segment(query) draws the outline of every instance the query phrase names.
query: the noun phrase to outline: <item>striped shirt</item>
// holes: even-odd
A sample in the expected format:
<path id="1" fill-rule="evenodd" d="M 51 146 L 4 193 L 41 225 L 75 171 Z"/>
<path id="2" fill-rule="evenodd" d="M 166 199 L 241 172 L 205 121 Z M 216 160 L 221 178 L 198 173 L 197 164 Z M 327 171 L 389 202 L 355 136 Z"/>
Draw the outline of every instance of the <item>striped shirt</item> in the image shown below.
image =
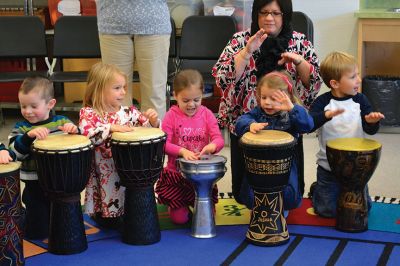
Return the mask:
<path id="1" fill-rule="evenodd" d="M 50 115 L 48 119 L 37 123 L 31 123 L 27 121 L 17 122 L 8 137 L 9 141 L 9 149 L 16 154 L 17 159 L 22 162 L 20 176 L 21 180 L 37 180 L 36 165 L 31 152 L 31 146 L 35 138 L 29 137 L 27 133 L 31 130 L 39 127 L 43 127 L 48 128 L 51 135 L 59 131 L 58 127 L 66 124 L 67 123 L 73 123 L 67 117 L 58 115 L 54 116 Z"/>

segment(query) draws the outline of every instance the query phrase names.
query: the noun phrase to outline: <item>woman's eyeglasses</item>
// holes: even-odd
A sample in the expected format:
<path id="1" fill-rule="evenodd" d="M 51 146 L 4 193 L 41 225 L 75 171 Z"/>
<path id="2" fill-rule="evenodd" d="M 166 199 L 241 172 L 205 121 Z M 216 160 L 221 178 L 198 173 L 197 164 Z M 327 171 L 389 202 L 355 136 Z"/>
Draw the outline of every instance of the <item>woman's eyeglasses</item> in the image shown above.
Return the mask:
<path id="1" fill-rule="evenodd" d="M 270 15 L 274 18 L 283 16 L 283 13 L 278 11 L 270 11 L 272 12 L 266 11 L 262 11 L 258 13 L 260 15 L 258 16 L 267 17 L 269 15 Z"/>

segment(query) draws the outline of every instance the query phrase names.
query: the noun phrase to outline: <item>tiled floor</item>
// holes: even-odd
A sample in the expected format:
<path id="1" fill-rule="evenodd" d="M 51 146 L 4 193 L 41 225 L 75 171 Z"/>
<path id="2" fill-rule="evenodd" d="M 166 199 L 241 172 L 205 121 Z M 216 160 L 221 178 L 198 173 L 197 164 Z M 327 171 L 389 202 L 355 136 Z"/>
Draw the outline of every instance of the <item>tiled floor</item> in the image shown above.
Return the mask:
<path id="1" fill-rule="evenodd" d="M 379 133 L 369 137 L 376 140 L 382 144 L 382 152 L 379 164 L 374 174 L 369 183 L 370 193 L 372 195 L 390 197 L 400 198 L 400 187 L 399 182 L 400 178 L 399 163 L 400 151 L 400 134 Z M 315 134 L 304 135 L 305 170 L 306 193 L 307 193 L 310 185 L 316 178 L 316 172 L 315 155 L 318 150 L 318 143 Z M 6 125 L 1 125 L 0 132 L 0 141 L 7 143 L 7 137 L 11 129 L 20 117 L 18 113 L 14 111 L 6 110 L 5 115 Z M 227 144 L 220 153 L 228 158 L 227 171 L 224 177 L 218 182 L 219 190 L 223 192 L 231 192 L 230 152 L 229 147 Z M 64 113 L 76 122 L 78 118 L 78 113 Z"/>

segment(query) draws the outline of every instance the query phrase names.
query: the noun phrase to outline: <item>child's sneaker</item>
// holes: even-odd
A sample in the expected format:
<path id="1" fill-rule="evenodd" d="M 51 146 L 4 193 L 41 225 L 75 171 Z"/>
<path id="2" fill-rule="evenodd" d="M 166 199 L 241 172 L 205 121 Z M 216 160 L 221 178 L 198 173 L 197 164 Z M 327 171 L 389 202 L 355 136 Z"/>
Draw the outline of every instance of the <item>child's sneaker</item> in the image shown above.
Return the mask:
<path id="1" fill-rule="evenodd" d="M 190 212 L 188 208 L 187 207 L 183 207 L 174 209 L 170 207 L 168 207 L 168 211 L 171 219 L 173 223 L 178 224 L 183 224 L 187 223 L 190 219 Z"/>

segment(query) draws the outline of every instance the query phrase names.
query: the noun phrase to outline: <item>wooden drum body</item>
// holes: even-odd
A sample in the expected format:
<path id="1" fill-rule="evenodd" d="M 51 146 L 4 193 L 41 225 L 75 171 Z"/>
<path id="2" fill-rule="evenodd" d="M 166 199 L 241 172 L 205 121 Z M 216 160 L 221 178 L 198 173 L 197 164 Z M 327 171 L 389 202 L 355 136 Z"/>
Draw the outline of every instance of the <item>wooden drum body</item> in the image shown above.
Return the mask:
<path id="1" fill-rule="evenodd" d="M 282 190 L 287 185 L 290 173 L 292 160 L 295 150 L 296 141 L 293 136 L 286 132 L 273 130 L 262 130 L 255 134 L 248 132 L 240 139 L 240 144 L 243 148 L 246 171 L 246 175 L 249 185 L 254 189 L 254 205 L 252 210 L 250 224 L 246 236 L 248 241 L 256 245 L 267 246 L 274 246 L 283 244 L 289 241 L 289 236 L 286 221 L 283 215 L 283 196 Z"/>
<path id="2" fill-rule="evenodd" d="M 212 190 L 217 181 L 223 177 L 227 169 L 226 169 L 225 164 L 227 160 L 224 156 L 214 155 L 205 155 L 200 158 L 200 160 L 189 161 L 182 158 L 178 159 L 178 163 L 179 169 L 184 177 L 190 181 L 194 185 L 196 197 L 195 199 L 194 214 L 192 222 L 192 236 L 198 238 L 210 238 L 216 236 L 214 210 L 213 212 Z"/>
<path id="3" fill-rule="evenodd" d="M 24 265 L 23 244 L 23 213 L 20 194 L 20 183 L 19 174 L 20 162 L 12 162 L 7 164 L 0 164 L 0 265 Z"/>
<path id="4" fill-rule="evenodd" d="M 165 152 L 164 151 L 166 139 L 166 135 L 161 129 L 153 128 L 137 127 L 133 132 L 116 132 L 112 134 L 111 148 L 116 169 L 120 178 L 122 185 L 126 187 L 124 211 L 124 231 L 122 240 L 126 243 L 136 245 L 143 245 L 155 243 L 159 241 L 161 237 L 156 204 L 154 193 L 154 184 L 160 176 L 163 168 Z"/>
<path id="5" fill-rule="evenodd" d="M 93 146 L 88 138 L 82 135 L 62 134 L 57 135 L 51 135 L 43 140 L 35 140 L 33 147 L 33 153 L 36 159 L 39 182 L 41 186 L 50 200 L 50 215 L 49 238 L 48 246 L 49 252 L 56 254 L 73 254 L 82 252 L 87 249 L 87 241 L 84 226 L 80 200 L 80 194 L 84 189 L 88 181 L 93 157 Z"/>
<path id="6" fill-rule="evenodd" d="M 327 158 L 332 171 L 337 180 L 340 185 L 340 194 L 338 199 L 337 208 L 336 228 L 341 231 L 352 232 L 361 232 L 368 229 L 368 215 L 367 196 L 365 188 L 376 168 L 380 159 L 381 149 L 381 144 L 375 140 L 360 138 L 337 138 L 339 139 L 328 140 L 326 148 Z"/>

